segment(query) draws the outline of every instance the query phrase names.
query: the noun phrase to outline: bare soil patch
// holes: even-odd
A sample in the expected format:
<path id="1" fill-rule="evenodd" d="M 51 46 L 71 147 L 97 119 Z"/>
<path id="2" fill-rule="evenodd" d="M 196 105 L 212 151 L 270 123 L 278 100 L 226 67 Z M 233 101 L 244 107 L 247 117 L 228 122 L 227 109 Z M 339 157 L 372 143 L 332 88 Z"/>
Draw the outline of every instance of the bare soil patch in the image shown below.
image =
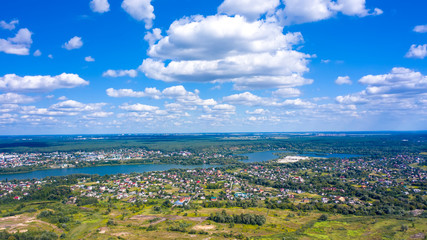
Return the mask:
<path id="1" fill-rule="evenodd" d="M 198 230 L 212 230 L 216 228 L 214 225 L 197 225 L 195 226 L 191 229 Z"/>

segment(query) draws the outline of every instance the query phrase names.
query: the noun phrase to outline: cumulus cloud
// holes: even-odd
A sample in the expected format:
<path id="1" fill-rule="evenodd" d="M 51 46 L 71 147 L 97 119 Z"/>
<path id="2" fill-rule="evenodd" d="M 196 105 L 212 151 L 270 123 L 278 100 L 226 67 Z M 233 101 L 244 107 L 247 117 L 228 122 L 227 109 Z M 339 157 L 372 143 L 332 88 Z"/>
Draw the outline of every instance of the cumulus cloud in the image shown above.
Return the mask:
<path id="1" fill-rule="evenodd" d="M 366 9 L 365 0 L 339 0 L 335 1 L 329 0 L 283 0 L 285 7 L 277 11 L 278 20 L 282 22 L 285 25 L 297 24 L 318 21 L 330 18 L 338 13 L 341 13 L 345 15 L 363 17 L 370 15 L 379 15 L 383 13 L 382 9 L 376 8 L 373 10 Z"/>
<path id="2" fill-rule="evenodd" d="M 151 46 L 158 40 L 162 38 L 161 31 L 161 29 L 157 28 L 153 29 L 152 28 L 152 32 L 147 32 L 145 36 L 144 35 L 144 40 L 146 40 L 149 44 Z"/>
<path id="3" fill-rule="evenodd" d="M 90 7 L 93 12 L 103 13 L 106 12 L 110 11 L 110 6 L 108 2 L 108 0 L 92 0 L 90 3 Z"/>
<path id="4" fill-rule="evenodd" d="M 213 105 L 217 104 L 215 100 L 211 99 L 202 99 L 198 96 L 199 92 L 200 91 L 196 90 L 194 92 L 188 91 L 181 85 L 177 85 L 179 86 L 174 86 L 166 88 L 162 91 L 155 88 L 147 88 L 143 91 L 135 91 L 131 89 L 117 89 L 110 88 L 106 90 L 107 95 L 111 97 L 147 97 L 155 99 L 162 99 L 160 98 L 172 99 L 181 105 L 194 105 L 198 106 Z"/>
<path id="5" fill-rule="evenodd" d="M 136 104 L 130 105 L 126 104 L 119 106 L 119 108 L 127 111 L 140 112 L 151 112 L 155 111 L 159 109 L 160 108 L 156 106 L 146 105 L 138 103 Z"/>
<path id="6" fill-rule="evenodd" d="M 273 11 L 276 7 L 280 5 L 280 0 L 225 0 L 218 8 L 218 13 L 225 13 L 231 15 L 240 15 L 245 17 L 250 20 L 255 20 L 259 18 L 262 14 Z"/>
<path id="7" fill-rule="evenodd" d="M 145 23 L 145 28 L 149 30 L 152 26 L 152 22 L 155 17 L 154 12 L 154 8 L 151 4 L 151 0 L 124 0 L 122 3 L 121 7 L 131 16 L 135 19 L 139 21 L 144 21 Z"/>
<path id="8" fill-rule="evenodd" d="M 81 37 L 75 36 L 68 41 L 69 42 L 64 43 L 63 48 L 67 49 L 68 50 L 78 49 L 82 47 L 83 46 L 83 42 Z"/>
<path id="9" fill-rule="evenodd" d="M 31 38 L 32 34 L 27 28 L 24 28 L 19 30 L 13 38 L 1 39 L 0 40 L 0 52 L 4 52 L 8 54 L 23 55 L 29 55 L 29 50 L 31 46 L 32 42 Z"/>
<path id="10" fill-rule="evenodd" d="M 301 91 L 299 89 L 293 88 L 280 88 L 272 93 L 274 96 L 284 98 L 288 98 L 299 97 L 301 95 Z"/>
<path id="11" fill-rule="evenodd" d="M 270 111 L 265 109 L 259 108 L 257 109 L 256 109 L 252 111 L 248 111 L 248 109 L 245 113 L 247 114 L 254 115 L 263 115 L 269 113 Z"/>
<path id="12" fill-rule="evenodd" d="M 19 94 L 13 93 L 6 93 L 4 94 L 0 94 L 0 103 L 5 104 L 16 104 L 29 103 L 34 101 L 34 98 L 27 96 Z"/>
<path id="13" fill-rule="evenodd" d="M 235 114 L 236 107 L 232 105 L 228 104 L 217 104 L 213 106 L 205 106 L 203 107 L 204 111 L 210 115 L 214 114 L 215 116 L 222 115 L 228 115 Z"/>
<path id="14" fill-rule="evenodd" d="M 61 102 L 54 104 L 50 107 L 50 109 L 62 112 L 77 112 L 90 111 L 88 112 L 98 111 L 104 106 L 107 104 L 103 103 L 96 103 L 86 104 L 73 100 L 66 100 Z"/>
<path id="15" fill-rule="evenodd" d="M 223 97 L 223 101 L 226 102 L 233 103 L 231 104 L 244 105 L 251 106 L 258 105 L 262 105 L 265 100 L 262 98 L 249 92 L 245 92 L 243 93 L 230 95 L 230 96 Z"/>
<path id="16" fill-rule="evenodd" d="M 106 90 L 107 95 L 111 97 L 117 97 L 115 98 L 122 97 L 138 97 L 136 98 L 144 97 L 148 97 L 156 99 L 160 99 L 161 95 L 161 92 L 155 88 L 147 88 L 146 87 L 144 91 L 135 91 L 131 89 L 116 89 L 110 88 Z"/>
<path id="17" fill-rule="evenodd" d="M 425 25 L 418 25 L 414 27 L 413 31 L 415 32 L 422 33 L 426 33 L 427 31 L 427 24 Z"/>
<path id="18" fill-rule="evenodd" d="M 422 45 L 418 45 L 412 44 L 408 52 L 406 53 L 405 57 L 408 58 L 415 58 L 424 59 L 427 55 L 427 44 Z"/>
<path id="19" fill-rule="evenodd" d="M 127 76 L 133 78 L 137 76 L 137 71 L 133 69 L 129 70 L 112 70 L 110 69 L 106 71 L 101 75 L 104 77 L 120 77 Z"/>
<path id="20" fill-rule="evenodd" d="M 288 99 L 278 104 L 278 106 L 286 107 L 291 108 L 312 108 L 316 105 L 311 102 L 297 98 L 298 99 Z"/>
<path id="21" fill-rule="evenodd" d="M 311 102 L 299 99 L 290 99 L 283 101 L 277 98 L 272 98 L 260 97 L 249 92 L 243 92 L 245 93 L 236 94 L 224 97 L 222 101 L 238 105 L 255 106 L 281 107 L 297 107 L 302 108 L 311 107 L 315 106 Z M 279 89 L 272 94 L 277 97 L 284 98 L 295 97 L 300 94 L 300 90 L 291 88 L 289 89 Z"/>
<path id="22" fill-rule="evenodd" d="M 11 30 L 15 29 L 16 26 L 19 22 L 19 20 L 12 20 L 8 23 L 3 20 L 1 21 L 0 22 L 0 27 L 7 30 Z"/>
<path id="23" fill-rule="evenodd" d="M 15 74 L 7 74 L 0 78 L 0 89 L 8 91 L 20 92 L 21 91 L 39 91 L 44 92 L 62 88 L 72 88 L 80 86 L 84 86 L 90 83 L 81 78 L 76 74 L 71 74 L 63 73 L 56 76 L 45 75 L 27 76 L 22 77 Z"/>
<path id="24" fill-rule="evenodd" d="M 220 59 L 228 56 L 232 56 L 249 53 L 258 53 L 273 52 L 282 49 L 292 49 L 292 46 L 304 42 L 301 33 L 289 33 L 284 35 L 282 32 L 283 28 L 276 24 L 263 21 L 249 22 L 242 16 L 231 17 L 223 15 L 217 15 L 204 17 L 197 15 L 198 16 L 186 17 L 173 22 L 167 32 L 168 35 L 161 38 L 159 42 L 149 48 L 148 54 L 152 57 L 164 59 L 174 59 L 189 60 Z"/>
<path id="25" fill-rule="evenodd" d="M 352 81 L 351 81 L 349 76 L 339 76 L 335 81 L 336 84 L 341 85 L 347 84 L 350 85 L 352 84 Z"/>
<path id="26" fill-rule="evenodd" d="M 421 107 L 426 105 L 425 98 L 427 97 L 426 93 L 427 85 L 427 76 L 407 68 L 396 67 L 391 70 L 391 73 L 380 75 L 369 75 L 362 77 L 358 82 L 368 86 L 364 90 L 356 93 L 343 96 L 336 96 L 336 102 L 344 104 L 363 104 L 370 107 L 388 109 L 412 109 Z"/>
<path id="27" fill-rule="evenodd" d="M 103 118 L 108 117 L 113 115 L 115 113 L 111 112 L 100 111 L 98 112 L 94 112 L 89 114 L 84 117 L 88 118 Z"/>
<path id="28" fill-rule="evenodd" d="M 283 28 L 274 23 L 263 21 L 248 22 L 244 17 L 237 15 L 233 17 L 223 15 L 207 16 L 194 16 L 178 20 L 171 24 L 166 36 L 162 37 L 157 43 L 150 46 L 148 54 L 151 58 L 145 59 L 139 68 L 147 77 L 168 82 L 176 81 L 185 82 L 235 82 L 235 89 L 271 88 L 278 87 L 293 87 L 309 84 L 313 81 L 302 77 L 303 73 L 308 71 L 308 60 L 311 56 L 291 49 L 296 45 L 302 43 L 303 39 L 301 33 L 292 33 L 282 34 Z"/>
<path id="29" fill-rule="evenodd" d="M 33 54 L 33 56 L 37 57 L 42 55 L 42 53 L 38 48 Z"/>
<path id="30" fill-rule="evenodd" d="M 198 94 L 200 94 L 199 93 L 198 89 L 193 92 L 188 91 L 181 85 L 177 85 L 179 86 L 174 86 L 164 89 L 162 92 L 163 97 L 168 98 L 174 99 L 179 103 L 185 105 L 193 105 L 206 106 L 213 105 L 217 104 L 215 100 L 213 99 L 201 99 Z"/>
<path id="31" fill-rule="evenodd" d="M 95 60 L 93 57 L 89 56 L 88 56 L 84 58 L 86 62 L 94 62 Z"/>
<path id="32" fill-rule="evenodd" d="M 83 103 L 73 100 L 67 100 L 54 104 L 47 108 L 39 108 L 35 106 L 21 106 L 18 112 L 22 114 L 21 118 L 27 119 L 31 116 L 35 116 L 33 115 L 47 117 L 76 116 L 80 114 L 91 113 L 88 115 L 99 112 L 103 112 L 102 109 L 106 104 L 104 103 L 91 103 L 87 104 Z M 50 120 L 57 120 L 54 118 L 50 118 Z"/>

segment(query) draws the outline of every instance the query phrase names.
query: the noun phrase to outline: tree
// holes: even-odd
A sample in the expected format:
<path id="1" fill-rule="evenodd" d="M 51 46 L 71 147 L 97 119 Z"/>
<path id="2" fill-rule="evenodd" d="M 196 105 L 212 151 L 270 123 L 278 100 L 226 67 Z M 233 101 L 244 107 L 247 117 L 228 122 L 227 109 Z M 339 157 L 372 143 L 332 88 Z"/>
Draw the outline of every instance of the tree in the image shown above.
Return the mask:
<path id="1" fill-rule="evenodd" d="M 324 221 L 328 220 L 328 216 L 326 214 L 322 214 L 318 219 L 320 221 Z"/>

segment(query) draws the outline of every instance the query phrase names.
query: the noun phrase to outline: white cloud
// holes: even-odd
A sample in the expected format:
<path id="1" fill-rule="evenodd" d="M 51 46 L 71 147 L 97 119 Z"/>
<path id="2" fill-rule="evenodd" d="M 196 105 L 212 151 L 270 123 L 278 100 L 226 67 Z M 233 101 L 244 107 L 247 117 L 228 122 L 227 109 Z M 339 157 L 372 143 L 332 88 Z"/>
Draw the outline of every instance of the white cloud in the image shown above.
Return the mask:
<path id="1" fill-rule="evenodd" d="M 103 118 L 111 116 L 115 113 L 111 112 L 108 112 L 100 111 L 98 112 L 94 112 L 90 114 L 86 115 L 86 117 L 91 118 Z"/>
<path id="2" fill-rule="evenodd" d="M 65 96 L 62 96 L 57 99 L 63 101 L 65 100 L 67 100 L 69 99 Z"/>
<path id="3" fill-rule="evenodd" d="M 363 17 L 370 15 L 379 15 L 383 13 L 382 9 L 376 8 L 372 11 L 366 8 L 365 4 L 365 0 L 339 0 L 335 1 L 329 0 L 283 0 L 285 8 L 277 11 L 277 16 L 284 25 L 298 24 L 302 23 L 319 21 L 330 18 L 339 12 L 345 15 Z"/>
<path id="4" fill-rule="evenodd" d="M 151 32 L 148 31 L 144 37 L 144 41 L 145 39 L 149 44 L 151 47 L 158 39 L 159 41 L 162 37 L 161 33 L 161 29 L 157 28 L 151 30 L 153 31 Z"/>
<path id="5" fill-rule="evenodd" d="M 163 37 L 158 43 L 150 47 L 148 54 L 152 57 L 167 59 L 198 60 L 211 59 L 220 59 L 229 56 L 234 56 L 249 53 L 260 53 L 271 52 L 283 49 L 291 49 L 293 45 L 303 42 L 302 34 L 298 33 L 289 33 L 285 35 L 282 32 L 283 28 L 276 24 L 263 21 L 249 22 L 243 17 L 239 16 L 232 17 L 221 15 L 209 16 L 205 17 L 197 15 L 198 16 L 186 17 L 173 22 L 167 32 L 168 35 Z"/>
<path id="6" fill-rule="evenodd" d="M 106 105 L 105 103 L 96 103 L 86 104 L 73 100 L 67 100 L 51 105 L 50 109 L 63 112 L 79 112 L 88 111 L 92 112 L 95 111 L 99 111 L 102 107 Z"/>
<path id="7" fill-rule="evenodd" d="M 45 116 L 49 117 L 50 116 L 76 116 L 83 113 L 90 112 L 94 113 L 101 112 L 102 107 L 106 105 L 105 103 L 93 103 L 85 104 L 77 101 L 71 100 L 67 100 L 52 105 L 48 108 L 38 108 L 35 106 L 22 106 L 20 109 L 20 113 L 22 114 L 21 118 L 26 119 L 33 115 Z M 54 121 L 55 119 L 50 118 Z"/>
<path id="8" fill-rule="evenodd" d="M 243 93 L 230 95 L 230 96 L 223 97 L 223 101 L 226 102 L 233 103 L 231 104 L 244 105 L 250 106 L 257 105 L 262 105 L 264 101 L 264 99 L 249 92 L 245 92 Z"/>
<path id="9" fill-rule="evenodd" d="M 15 29 L 16 26 L 14 25 L 17 25 L 19 22 L 19 20 L 12 20 L 8 23 L 3 20 L 1 21 L 0 22 L 0 27 L 4 29 L 11 30 Z"/>
<path id="10" fill-rule="evenodd" d="M 423 103 L 423 99 L 427 97 L 426 91 L 427 87 L 427 76 L 409 69 L 400 67 L 394 67 L 390 73 L 381 75 L 369 75 L 362 77 L 358 82 L 367 86 L 365 90 L 349 95 L 336 97 L 336 101 L 339 103 L 348 104 L 364 104 L 369 107 L 382 110 L 399 109 L 416 109 L 427 105 L 427 103 Z"/>
<path id="11" fill-rule="evenodd" d="M 427 88 L 427 77 L 423 75 L 419 72 L 416 72 L 410 69 L 400 67 L 396 67 L 392 69 L 391 73 L 382 75 L 368 75 L 363 77 L 358 81 L 362 84 L 368 85 L 367 90 L 366 88 L 368 94 L 401 93 L 408 91 L 413 93 L 418 92 L 425 93 L 425 89 Z"/>
<path id="12" fill-rule="evenodd" d="M 93 57 L 89 56 L 88 56 L 84 58 L 86 62 L 94 62 L 95 60 Z"/>
<path id="13" fill-rule="evenodd" d="M 111 88 L 110 88 L 106 90 L 107 95 L 111 97 L 148 97 L 156 99 L 159 99 L 161 96 L 161 92 L 155 88 L 145 88 L 145 90 L 143 91 L 135 91 L 131 89 L 118 89 L 118 90 Z"/>
<path id="14" fill-rule="evenodd" d="M 413 30 L 414 32 L 423 33 L 427 33 L 427 24 L 425 25 L 419 25 L 415 26 Z"/>
<path id="15" fill-rule="evenodd" d="M 281 106 L 295 108 L 311 108 L 315 106 L 316 105 L 308 101 L 303 100 L 298 98 L 299 99 L 288 99 L 283 102 L 282 102 L 277 105 Z"/>
<path id="16" fill-rule="evenodd" d="M 231 112 L 234 113 L 236 108 L 235 106 L 228 104 L 217 104 L 219 105 L 215 105 L 211 108 L 213 109 L 211 110 L 218 111 L 229 113 Z"/>
<path id="17" fill-rule="evenodd" d="M 108 2 L 108 0 L 92 0 L 90 3 L 90 7 L 93 12 L 103 13 L 106 12 L 110 11 L 110 6 Z"/>
<path id="18" fill-rule="evenodd" d="M 323 63 L 327 64 L 331 62 L 331 60 L 329 59 L 323 59 L 322 58 L 321 63 Z"/>
<path id="19" fill-rule="evenodd" d="M 63 45 L 63 49 L 64 48 L 68 50 L 78 49 L 82 47 L 83 46 L 83 42 L 81 37 L 75 36 L 72 38 L 67 42 Z"/>
<path id="20" fill-rule="evenodd" d="M 201 99 L 198 95 L 199 91 L 195 90 L 194 92 L 190 92 L 185 89 L 182 85 L 177 85 L 179 86 L 175 86 L 164 89 L 162 92 L 163 97 L 168 98 L 174 99 L 179 103 L 185 105 L 194 105 L 205 106 L 214 105 L 218 103 L 213 99 Z"/>
<path id="21" fill-rule="evenodd" d="M 334 13 L 331 9 L 332 3 L 328 0 L 283 0 L 286 8 L 279 10 L 277 14 L 280 20 L 283 21 L 284 25 L 299 24 L 299 23 L 319 21 L 325 19 L 332 17 Z"/>
<path id="22" fill-rule="evenodd" d="M 245 17 L 250 20 L 256 20 L 261 15 L 265 13 L 273 11 L 280 3 L 280 0 L 225 0 L 218 8 L 218 13 L 226 13 L 230 15 L 240 15 Z"/>
<path id="23" fill-rule="evenodd" d="M 170 82 L 174 81 L 185 82 L 235 82 L 235 89 L 271 88 L 278 87 L 292 87 L 310 84 L 312 80 L 302 78 L 302 74 L 308 70 L 307 66 L 309 55 L 291 49 L 294 45 L 302 43 L 303 39 L 301 33 L 291 33 L 283 34 L 283 28 L 274 23 L 263 21 L 248 22 L 244 17 L 237 15 L 233 17 L 223 15 L 207 16 L 194 16 L 187 18 L 183 18 L 172 23 L 167 32 L 167 36 L 163 36 L 157 43 L 150 46 L 148 53 L 151 58 L 145 59 L 139 68 L 148 77 L 159 80 Z"/>
<path id="24" fill-rule="evenodd" d="M 352 84 L 352 81 L 351 81 L 349 76 L 339 76 L 335 81 L 336 84 L 341 85 L 347 84 L 350 85 Z"/>
<path id="25" fill-rule="evenodd" d="M 135 91 L 131 89 L 121 89 L 115 90 L 117 89 L 110 88 L 106 90 L 107 95 L 111 97 L 147 97 L 155 99 L 159 99 L 164 98 L 173 99 L 181 105 L 195 105 L 197 106 L 214 105 L 218 103 L 212 99 L 201 99 L 198 95 L 200 91 L 196 90 L 193 92 L 188 91 L 181 85 L 177 85 L 179 86 L 174 86 L 166 88 L 162 92 L 155 88 L 147 88 L 143 91 Z"/>
<path id="26" fill-rule="evenodd" d="M 193 111 L 197 109 L 197 106 L 193 106 L 185 105 L 179 103 L 175 103 L 175 102 L 173 103 L 168 103 L 164 105 L 166 109 L 170 112 L 183 112 L 185 110 L 189 110 Z"/>
<path id="27" fill-rule="evenodd" d="M 270 112 L 269 110 L 261 109 L 263 108 L 260 108 L 256 109 L 253 111 L 252 112 L 247 110 L 246 113 L 246 114 L 255 115 L 262 115 L 266 114 Z"/>
<path id="28" fill-rule="evenodd" d="M 32 115 L 51 116 L 74 116 L 78 114 L 77 112 L 65 112 L 53 110 L 46 108 L 38 108 L 34 106 L 24 106 L 20 109 L 20 113 L 24 115 L 20 117 L 23 118 L 28 118 L 28 115 Z"/>
<path id="29" fill-rule="evenodd" d="M 76 74 L 71 74 L 63 73 L 56 76 L 45 75 L 45 76 L 40 75 L 34 76 L 26 76 L 22 77 L 15 74 L 7 74 L 0 78 L 0 89 L 10 91 L 50 91 L 55 89 L 66 88 L 72 88 L 80 86 L 84 86 L 90 83 L 81 78 Z"/>
<path id="30" fill-rule="evenodd" d="M 23 55 L 29 55 L 29 50 L 32 43 L 32 38 L 31 40 L 32 33 L 26 28 L 24 28 L 19 30 L 15 36 L 16 37 L 5 39 L 0 39 L 0 52 L 4 52 L 8 54 Z"/>
<path id="31" fill-rule="evenodd" d="M 421 45 L 416 46 L 418 45 L 412 44 L 408 52 L 406 53 L 405 57 L 410 58 L 415 58 L 424 59 L 427 55 L 427 44 Z"/>
<path id="32" fill-rule="evenodd" d="M 272 93 L 274 96 L 284 98 L 288 98 L 299 97 L 301 95 L 301 91 L 299 89 L 293 88 L 280 88 Z"/>
<path id="33" fill-rule="evenodd" d="M 12 104 L 19 104 L 33 102 L 34 100 L 34 98 L 27 96 L 19 94 L 13 93 L 6 93 L 4 94 L 0 94 L 0 103 L 5 104 L 3 103 Z"/>
<path id="34" fill-rule="evenodd" d="M 49 53 L 48 58 L 53 59 L 53 55 L 51 53 L 50 55 Z"/>
<path id="35" fill-rule="evenodd" d="M 216 104 L 218 105 L 210 106 L 204 106 L 203 108 L 205 112 L 209 113 L 209 115 L 213 114 L 218 117 L 218 115 L 228 115 L 235 114 L 236 107 L 232 105 L 228 104 Z"/>
<path id="36" fill-rule="evenodd" d="M 104 77 L 120 77 L 127 76 L 133 78 L 137 76 L 137 71 L 133 69 L 129 70 L 112 70 L 110 69 L 106 71 L 101 75 Z"/>
<path id="37" fill-rule="evenodd" d="M 20 107 L 19 105 L 15 104 L 4 104 L 0 105 L 0 113 L 4 113 L 17 111 Z"/>
<path id="38" fill-rule="evenodd" d="M 119 106 L 119 108 L 127 111 L 140 112 L 151 112 L 155 111 L 159 109 L 160 108 L 156 106 L 146 105 L 138 103 L 136 104 L 130 105 L 126 104 Z"/>
<path id="39" fill-rule="evenodd" d="M 282 102 L 279 102 L 278 99 L 272 98 L 268 98 L 260 97 L 249 92 L 243 92 L 245 93 L 236 94 L 224 97 L 222 101 L 226 102 L 239 105 L 254 106 L 263 106 L 278 107 L 289 106 L 305 108 L 306 107 L 311 107 L 314 105 L 310 102 L 299 99 L 286 100 Z M 272 93 L 274 96 L 283 98 L 294 97 L 301 94 L 298 89 L 288 88 L 280 89 Z"/>
<path id="40" fill-rule="evenodd" d="M 336 100 L 338 103 L 347 104 L 363 104 L 367 102 L 367 99 L 366 99 L 362 96 L 363 94 L 358 93 L 360 94 L 355 94 L 343 96 L 338 96 L 337 95 Z"/>
<path id="41" fill-rule="evenodd" d="M 41 51 L 38 49 L 33 53 L 33 56 L 37 57 L 42 55 Z"/>
<path id="42" fill-rule="evenodd" d="M 135 19 L 139 21 L 144 21 L 145 23 L 145 28 L 149 30 L 152 26 L 152 22 L 155 17 L 154 12 L 154 8 L 151 4 L 151 0 L 124 0 L 122 3 L 121 7 L 130 15 Z"/>

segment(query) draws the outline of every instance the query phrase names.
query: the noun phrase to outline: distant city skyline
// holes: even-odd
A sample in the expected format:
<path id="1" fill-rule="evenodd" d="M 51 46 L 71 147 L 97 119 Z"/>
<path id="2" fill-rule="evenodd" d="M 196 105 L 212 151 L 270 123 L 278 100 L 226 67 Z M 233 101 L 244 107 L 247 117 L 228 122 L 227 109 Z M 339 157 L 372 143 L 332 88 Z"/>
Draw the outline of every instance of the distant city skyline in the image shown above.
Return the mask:
<path id="1" fill-rule="evenodd" d="M 215 0 L 210 1 L 120 0 L 36 1 L 17 0 L 1 2 L 0 7 L 0 135 L 87 134 L 236 132 L 298 132 L 427 130 L 427 20 L 425 16 L 427 1 L 331 0 Z"/>

